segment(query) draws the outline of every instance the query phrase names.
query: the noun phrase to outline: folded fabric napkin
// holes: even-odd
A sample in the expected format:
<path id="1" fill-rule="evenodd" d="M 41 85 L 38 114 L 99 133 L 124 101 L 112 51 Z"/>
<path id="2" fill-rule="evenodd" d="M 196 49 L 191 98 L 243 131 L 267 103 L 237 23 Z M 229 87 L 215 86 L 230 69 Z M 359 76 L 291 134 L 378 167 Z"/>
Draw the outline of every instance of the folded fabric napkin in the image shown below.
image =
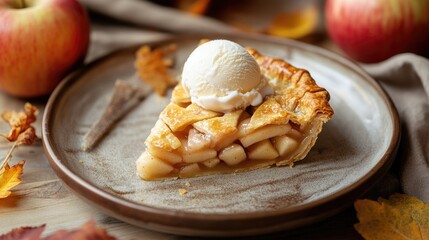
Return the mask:
<path id="1" fill-rule="evenodd" d="M 374 64 L 360 64 L 368 73 L 380 82 L 390 95 L 399 112 L 402 128 L 402 139 L 395 165 L 395 169 L 399 172 L 401 186 L 405 193 L 418 197 L 424 201 L 429 203 L 429 162 L 429 60 L 413 54 L 400 54 L 380 63 Z M 142 0 L 79 0 L 92 11 L 102 14 L 129 24 L 111 25 L 94 22 L 93 26 L 90 52 L 88 56 L 88 61 L 121 47 L 146 41 L 161 39 L 172 33 L 232 33 L 237 31 L 227 25 L 213 19 L 188 14 Z M 390 186 L 377 186 L 381 188 L 387 188 Z"/>
<path id="2" fill-rule="evenodd" d="M 397 55 L 383 62 L 375 64 L 362 64 L 362 66 L 367 72 L 381 83 L 391 97 L 398 111 L 400 117 L 402 130 L 402 137 L 396 162 L 400 176 L 400 180 L 403 191 L 408 194 L 418 197 L 425 202 L 429 202 L 429 98 L 429 60 L 423 57 L 414 54 L 407 53 Z"/>

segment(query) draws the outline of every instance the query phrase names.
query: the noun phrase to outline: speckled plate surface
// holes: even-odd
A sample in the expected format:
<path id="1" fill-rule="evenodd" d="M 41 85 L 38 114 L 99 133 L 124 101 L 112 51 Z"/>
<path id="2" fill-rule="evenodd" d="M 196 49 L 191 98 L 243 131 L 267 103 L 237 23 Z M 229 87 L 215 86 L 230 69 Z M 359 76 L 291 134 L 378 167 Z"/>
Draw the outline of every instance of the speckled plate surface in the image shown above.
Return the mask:
<path id="1" fill-rule="evenodd" d="M 143 143 L 160 112 L 169 101 L 169 97 L 161 98 L 152 93 L 131 112 L 118 122 L 112 130 L 92 152 L 84 152 L 80 149 L 82 138 L 92 124 L 101 114 L 108 102 L 117 78 L 128 79 L 135 73 L 133 66 L 135 47 L 121 50 L 96 61 L 69 77 L 55 90 L 48 102 L 43 120 L 43 143 L 51 165 L 59 177 L 78 195 L 111 216 L 136 225 L 164 232 L 188 235 L 223 236 L 258 234 L 290 229 L 324 219 L 341 211 L 370 188 L 390 167 L 399 140 L 399 124 L 397 114 L 389 98 L 376 82 L 352 62 L 327 51 L 297 42 L 232 36 L 223 37 L 254 48 L 267 55 L 285 59 L 297 67 L 308 69 L 319 85 L 325 87 L 331 94 L 331 104 L 335 112 L 334 118 L 326 124 L 316 144 L 307 157 L 292 168 L 287 167 L 264 169 L 242 173 L 163 181 L 147 182 L 140 180 L 136 174 L 135 161 L 143 151 Z M 148 44 L 157 45 L 173 42 L 178 44 L 175 72 L 179 74 L 184 61 L 203 36 L 195 37 L 180 37 Z M 178 193 L 178 188 L 185 188 L 188 192 L 185 196 Z"/>

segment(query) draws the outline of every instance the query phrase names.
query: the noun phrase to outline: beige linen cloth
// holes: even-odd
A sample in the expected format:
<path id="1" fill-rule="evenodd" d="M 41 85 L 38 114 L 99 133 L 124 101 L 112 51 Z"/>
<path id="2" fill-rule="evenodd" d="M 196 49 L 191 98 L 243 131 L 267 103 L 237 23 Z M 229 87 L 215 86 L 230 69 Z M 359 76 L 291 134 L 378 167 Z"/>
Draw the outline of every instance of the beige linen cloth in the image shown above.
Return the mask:
<path id="1" fill-rule="evenodd" d="M 402 189 L 406 193 L 417 197 L 429 203 L 429 70 L 429 60 L 413 54 L 401 54 L 379 64 L 361 65 L 365 70 L 382 84 L 394 101 L 400 115 L 402 131 L 402 139 L 397 158 L 393 170 L 398 173 Z M 106 16 L 120 21 L 113 24 L 106 20 L 97 22 L 97 18 L 93 18 L 93 24 L 91 44 L 88 61 L 105 54 L 118 48 L 145 41 L 161 39 L 167 36 L 167 34 L 181 33 L 231 33 L 235 30 L 220 22 L 210 18 L 194 16 L 149 2 L 141 0 L 80 0 L 88 9 L 100 16 Z M 386 189 L 392 189 L 392 186 L 387 186 L 393 182 L 388 179 L 377 186 L 378 192 L 382 192 Z"/>

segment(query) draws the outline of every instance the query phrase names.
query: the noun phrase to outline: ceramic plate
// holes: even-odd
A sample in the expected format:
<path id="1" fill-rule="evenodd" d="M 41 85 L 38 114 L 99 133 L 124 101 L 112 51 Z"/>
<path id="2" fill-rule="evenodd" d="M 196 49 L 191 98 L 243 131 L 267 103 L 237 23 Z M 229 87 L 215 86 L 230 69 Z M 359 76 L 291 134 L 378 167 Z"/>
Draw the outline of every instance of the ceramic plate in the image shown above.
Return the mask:
<path id="1" fill-rule="evenodd" d="M 292 168 L 286 167 L 263 169 L 242 173 L 173 180 L 146 182 L 138 178 L 134 164 L 144 148 L 144 142 L 161 111 L 169 101 L 169 96 L 162 98 L 152 94 L 127 115 L 119 121 L 98 146 L 90 152 L 83 152 L 80 148 L 83 136 L 102 113 L 112 93 L 115 80 L 131 78 L 135 73 L 133 66 L 136 47 L 121 50 L 93 62 L 69 77 L 55 90 L 48 102 L 43 120 L 43 143 L 51 165 L 57 174 L 74 192 L 106 213 L 131 224 L 160 231 L 184 235 L 225 236 L 259 234 L 290 229 L 324 219 L 337 213 L 352 204 L 353 200 L 365 193 L 390 167 L 398 143 L 399 131 L 398 117 L 390 99 L 377 83 L 352 62 L 322 49 L 293 41 L 232 36 L 224 37 L 246 46 L 250 46 L 267 55 L 285 59 L 297 67 L 308 69 L 319 85 L 325 87 L 331 94 L 331 104 L 335 112 L 333 119 L 326 124 L 316 144 L 307 157 Z M 147 43 L 153 46 L 176 42 L 178 49 L 174 71 L 178 75 L 186 58 L 204 36 L 194 37 L 178 37 L 159 42 Z M 184 195 L 179 195 L 178 188 L 184 188 L 189 192 Z"/>

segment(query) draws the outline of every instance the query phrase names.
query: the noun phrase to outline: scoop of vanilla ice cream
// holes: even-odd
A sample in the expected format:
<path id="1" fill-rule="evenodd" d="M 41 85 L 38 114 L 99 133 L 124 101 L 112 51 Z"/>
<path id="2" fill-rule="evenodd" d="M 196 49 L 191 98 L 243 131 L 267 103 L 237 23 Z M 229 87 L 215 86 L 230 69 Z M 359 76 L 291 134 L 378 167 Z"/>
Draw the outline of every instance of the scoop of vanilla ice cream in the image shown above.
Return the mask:
<path id="1" fill-rule="evenodd" d="M 191 101 L 206 109 L 217 111 L 225 112 L 240 108 L 244 108 L 250 105 L 259 105 L 262 101 L 263 97 L 261 92 L 266 92 L 266 82 L 261 74 L 259 66 L 252 56 L 242 47 L 238 44 L 227 40 L 214 40 L 203 44 L 196 48 L 190 55 L 184 65 L 182 76 L 182 84 L 191 97 Z"/>

